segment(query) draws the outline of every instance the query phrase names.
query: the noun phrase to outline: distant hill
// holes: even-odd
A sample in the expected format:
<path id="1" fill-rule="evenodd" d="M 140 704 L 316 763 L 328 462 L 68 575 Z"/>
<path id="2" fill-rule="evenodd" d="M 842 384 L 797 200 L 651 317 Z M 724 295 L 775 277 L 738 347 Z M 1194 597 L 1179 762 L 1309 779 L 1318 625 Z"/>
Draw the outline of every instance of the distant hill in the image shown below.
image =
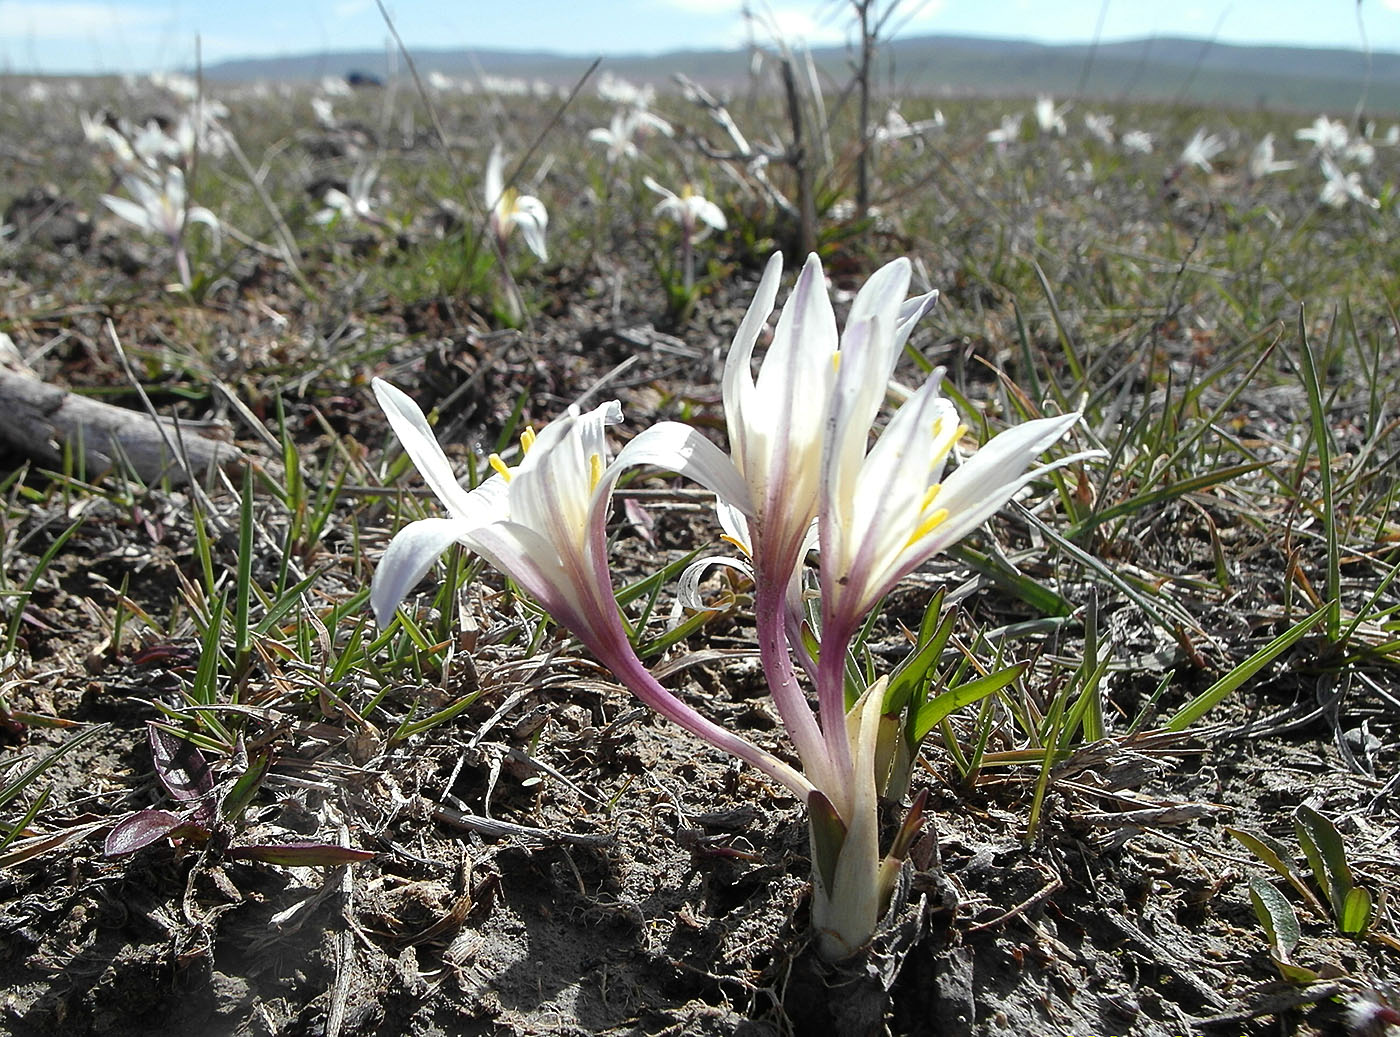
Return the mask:
<path id="1" fill-rule="evenodd" d="M 1156 38 L 1096 45 L 1047 45 L 1017 40 L 943 36 L 898 39 L 882 50 L 880 81 L 902 92 L 995 95 L 1023 95 L 1038 92 L 1112 99 L 1194 101 L 1317 112 L 1354 107 L 1366 83 L 1367 59 L 1360 52 L 1292 47 L 1246 47 L 1185 38 Z M 576 81 L 592 59 L 528 51 L 412 49 L 418 69 L 456 76 L 492 75 L 541 79 L 561 85 Z M 362 51 L 298 55 L 227 61 L 204 67 L 204 76 L 215 81 L 308 81 L 355 71 L 384 78 L 398 62 L 382 51 Z M 603 66 L 624 78 L 665 86 L 677 71 L 708 84 L 738 86 L 747 79 L 750 63 L 747 52 L 716 50 L 609 56 Z M 1379 113 L 1400 113 L 1400 53 L 1372 54 L 1367 109 Z M 814 49 L 817 66 L 844 82 L 850 57 L 843 47 Z"/>

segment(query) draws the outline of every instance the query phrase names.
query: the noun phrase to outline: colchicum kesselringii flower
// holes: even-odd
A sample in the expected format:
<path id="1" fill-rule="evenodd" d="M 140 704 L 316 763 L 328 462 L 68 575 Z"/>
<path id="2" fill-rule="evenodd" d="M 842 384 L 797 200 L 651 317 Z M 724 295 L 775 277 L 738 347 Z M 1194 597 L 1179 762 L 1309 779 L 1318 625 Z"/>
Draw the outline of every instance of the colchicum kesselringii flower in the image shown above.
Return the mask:
<path id="1" fill-rule="evenodd" d="M 549 215 L 542 202 L 534 196 L 521 194 L 516 188 L 505 186 L 503 173 L 504 157 L 498 144 L 490 154 L 485 171 L 483 194 L 491 229 L 503 253 L 512 231 L 518 227 L 527 246 L 541 261 L 547 261 L 548 256 L 545 235 Z"/>
<path id="2" fill-rule="evenodd" d="M 184 174 L 179 166 L 168 166 L 161 177 L 138 168 L 122 177 L 121 183 L 131 195 L 132 199 L 104 193 L 100 199 L 113 213 L 147 233 L 163 236 L 172 247 L 181 284 L 188 289 L 193 281 L 184 241 L 186 231 L 190 223 L 203 223 L 213 230 L 217 246 L 220 227 L 217 217 L 207 208 L 189 205 Z"/>
<path id="3" fill-rule="evenodd" d="M 645 186 L 663 197 L 653 209 L 654 215 L 672 220 L 680 227 L 681 264 L 683 273 L 683 288 L 688 292 L 694 287 L 694 245 L 708 236 L 712 230 L 723 231 L 727 229 L 727 221 L 720 207 L 702 195 L 690 184 L 685 184 L 678 195 L 648 176 L 644 178 Z"/>
<path id="4" fill-rule="evenodd" d="M 408 396 L 385 381 L 374 380 L 374 393 L 405 450 L 450 517 L 421 519 L 406 526 L 393 538 L 374 575 L 370 604 L 380 626 L 387 626 L 406 594 L 454 542 L 479 554 L 533 597 L 557 623 L 568 630 L 649 707 L 701 739 L 758 768 L 804 797 L 812 785 L 789 765 L 707 719 L 666 690 L 646 670 L 629 643 L 612 590 L 606 558 L 606 525 L 615 479 L 630 464 L 659 464 L 683 473 L 698 465 L 697 477 L 708 483 L 711 469 L 725 475 L 718 450 L 692 430 L 671 424 L 637 436 L 610 467 L 605 429 L 623 420 L 616 400 L 584 413 L 571 413 L 522 438 L 520 463 L 510 467 L 496 454 L 490 460 L 495 473 L 472 492 L 462 489 L 420 409 Z M 743 496 L 741 483 L 711 488 Z"/>
<path id="5" fill-rule="evenodd" d="M 380 624 L 388 624 L 403 597 L 450 544 L 462 543 L 514 578 L 647 704 L 682 727 L 780 781 L 809 807 L 813 874 L 812 918 L 820 954 L 835 961 L 862 951 L 877 928 L 920 820 L 919 802 L 888 848 L 880 849 L 878 805 L 882 796 L 901 798 L 907 789 L 892 781 L 888 733 L 897 722 L 886 676 L 853 691 L 845 663 L 851 643 L 872 608 L 908 573 L 978 527 L 1041 472 L 1091 455 L 1073 454 L 1036 470 L 1029 467 L 1076 424 L 1079 414 L 1038 419 L 1010 429 L 951 467 L 966 432 L 953 405 L 940 395 L 941 372 L 906 397 L 871 446 L 897 361 L 916 323 L 936 302 L 936 292 L 909 298 L 910 264 L 901 258 L 877 271 L 856 295 L 840 333 L 819 261 L 809 257 L 783 307 L 756 376 L 754 351 L 776 302 L 783 263 L 771 260 L 727 357 L 722 387 L 731 452 L 728 456 L 686 426 L 666 421 L 641 432 L 609 464 L 605 428 L 622 418 L 616 403 L 559 419 L 528 441 L 517 466 L 492 458 L 496 474 L 471 493 L 459 487 L 422 414 L 402 393 L 377 380 L 374 390 L 409 455 L 450 514 L 409 524 L 394 538 L 376 573 L 371 601 Z M 714 724 L 661 688 L 633 654 L 619 615 L 605 557 L 607 504 L 619 473 L 637 465 L 653 465 L 696 480 L 716 492 L 724 535 L 746 553 L 753 580 L 760 658 L 776 709 L 800 759 L 801 771 Z M 820 630 L 803 629 L 813 581 Z M 817 640 L 815 653 L 804 644 L 804 632 Z M 818 562 L 813 575 L 806 559 L 815 550 Z"/>

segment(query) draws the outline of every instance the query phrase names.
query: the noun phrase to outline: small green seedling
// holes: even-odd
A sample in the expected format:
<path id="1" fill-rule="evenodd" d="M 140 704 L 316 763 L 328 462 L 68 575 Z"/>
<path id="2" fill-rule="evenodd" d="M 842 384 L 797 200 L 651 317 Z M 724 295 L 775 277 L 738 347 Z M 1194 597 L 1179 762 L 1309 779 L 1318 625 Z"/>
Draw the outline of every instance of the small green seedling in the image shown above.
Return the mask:
<path id="1" fill-rule="evenodd" d="M 1292 905 L 1281 891 L 1260 875 L 1256 874 L 1249 878 L 1249 895 L 1255 913 L 1266 933 L 1270 945 L 1269 956 L 1283 978 L 1290 982 L 1302 984 L 1313 982 L 1318 978 L 1317 973 L 1307 967 L 1296 964 L 1291 957 L 1301 940 L 1301 928 Z"/>
<path id="2" fill-rule="evenodd" d="M 1373 916 L 1373 898 L 1366 888 L 1356 884 L 1341 838 L 1333 822 L 1311 806 L 1301 805 L 1294 811 L 1294 830 L 1312 878 L 1311 886 L 1288 847 L 1264 834 L 1231 828 L 1226 831 L 1294 888 L 1315 915 L 1322 919 L 1331 918 L 1342 935 L 1358 938 L 1366 936 Z M 1270 939 L 1270 956 L 1283 977 L 1292 982 L 1309 982 L 1317 978 L 1316 973 L 1293 962 L 1291 956 L 1302 936 L 1294 908 L 1277 888 L 1255 875 L 1250 880 L 1250 898 L 1256 914 Z"/>

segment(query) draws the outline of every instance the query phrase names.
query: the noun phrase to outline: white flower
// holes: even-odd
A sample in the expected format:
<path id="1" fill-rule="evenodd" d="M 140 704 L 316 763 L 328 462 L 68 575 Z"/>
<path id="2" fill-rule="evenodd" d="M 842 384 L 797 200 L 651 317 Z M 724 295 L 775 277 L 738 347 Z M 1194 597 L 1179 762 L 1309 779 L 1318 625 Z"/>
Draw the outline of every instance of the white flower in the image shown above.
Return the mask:
<path id="1" fill-rule="evenodd" d="M 1342 159 L 1363 166 L 1371 166 L 1375 159 L 1375 148 L 1370 142 L 1359 137 L 1350 140 L 1342 150 L 1341 155 Z"/>
<path id="2" fill-rule="evenodd" d="M 336 188 L 328 189 L 323 198 L 325 207 L 310 218 L 318 224 L 327 224 L 339 218 L 350 220 L 361 220 L 382 225 L 385 221 L 373 212 L 373 189 L 379 173 L 378 165 L 361 165 L 353 172 L 344 192 Z"/>
<path id="3" fill-rule="evenodd" d="M 322 78 L 319 85 L 320 93 L 326 97 L 348 97 L 353 96 L 353 90 L 343 77 L 328 75 Z"/>
<path id="4" fill-rule="evenodd" d="M 168 73 L 156 72 L 149 76 L 150 83 L 158 89 L 162 89 L 185 101 L 193 101 L 200 95 L 200 84 L 192 77 L 178 73 Z"/>
<path id="5" fill-rule="evenodd" d="M 819 533 L 824 648 L 829 636 L 837 647 L 854 633 L 870 609 L 906 575 L 980 526 L 1044 469 L 1026 469 L 1078 421 L 1079 414 L 1031 420 L 1000 433 L 944 478 L 944 471 L 951 452 L 966 432 L 952 403 L 938 395 L 943 372 L 938 371 L 900 407 L 872 447 L 866 450 L 866 409 L 846 413 L 847 402 L 856 399 L 861 390 L 841 376 L 832 426 L 842 431 L 850 420 L 850 432 L 839 433 L 826 459 Z M 1057 465 L 1088 455 L 1074 455 Z"/>
<path id="6" fill-rule="evenodd" d="M 137 157 L 126 134 L 120 129 L 110 124 L 103 115 L 92 115 L 80 110 L 79 117 L 85 142 L 106 154 L 105 158 L 117 173 L 125 173 L 138 163 Z"/>
<path id="7" fill-rule="evenodd" d="M 132 139 L 131 146 L 138 158 L 152 169 L 159 169 L 162 165 L 173 163 L 183 166 L 187 164 L 195 149 L 195 129 L 187 119 L 182 119 L 174 127 L 172 133 L 168 133 L 154 120 L 148 121 Z"/>
<path id="8" fill-rule="evenodd" d="M 605 146 L 609 163 L 614 163 L 622 159 L 637 158 L 638 150 L 635 142 L 637 137 L 644 137 L 654 132 L 670 137 L 674 131 L 666 120 L 642 108 L 632 107 L 616 109 L 607 128 L 600 127 L 589 130 L 588 139 Z"/>
<path id="9" fill-rule="evenodd" d="M 632 83 L 615 75 L 610 71 L 604 71 L 597 82 L 597 92 L 599 97 L 615 105 L 643 109 L 649 108 L 655 96 L 655 89 L 650 85 L 639 87 Z"/>
<path id="10" fill-rule="evenodd" d="M 332 130 L 337 128 L 338 122 L 334 113 L 333 101 L 329 97 L 313 96 L 310 101 L 316 123 L 322 130 Z"/>
<path id="11" fill-rule="evenodd" d="M 1115 119 L 1112 115 L 1088 112 L 1084 116 L 1084 124 L 1088 132 L 1108 146 L 1112 146 L 1115 142 L 1113 127 Z"/>
<path id="12" fill-rule="evenodd" d="M 1009 114 L 1002 117 L 999 127 L 986 133 L 986 141 L 999 147 L 1003 147 L 1019 139 L 1021 129 L 1022 117 L 1019 113 L 1013 115 Z"/>
<path id="13" fill-rule="evenodd" d="M 1181 166 L 1194 166 L 1208 173 L 1212 171 L 1211 161 L 1225 149 L 1225 144 L 1218 136 L 1208 133 L 1202 128 L 1196 131 L 1181 153 L 1178 161 Z"/>
<path id="14" fill-rule="evenodd" d="M 1152 153 L 1155 143 L 1153 136 L 1145 130 L 1136 129 L 1125 132 L 1121 137 L 1120 142 L 1123 149 L 1126 153 L 1147 154 Z"/>
<path id="15" fill-rule="evenodd" d="M 1320 157 L 1320 167 L 1325 179 L 1319 198 L 1320 203 L 1337 208 L 1343 207 L 1353 201 L 1373 208 L 1379 208 L 1379 202 L 1366 193 L 1360 182 L 1360 174 L 1355 171 L 1345 173 L 1325 154 Z"/>
<path id="16" fill-rule="evenodd" d="M 529 430 L 521 438 L 522 458 L 512 467 L 495 454 L 489 459 L 495 473 L 472 492 L 462 489 L 420 409 L 406 394 L 377 378 L 373 390 L 392 427 L 416 468 L 448 511 L 450 517 L 421 519 L 403 527 L 393 538 L 374 572 L 370 603 L 379 626 L 388 626 L 404 597 L 448 548 L 456 542 L 479 554 L 533 596 L 551 618 L 573 634 L 645 704 L 698 737 L 769 774 L 805 801 L 813 786 L 792 767 L 702 716 L 655 681 L 632 650 L 619 614 L 608 570 L 606 526 L 613 487 L 620 472 L 633 464 L 657 464 L 682 473 L 690 472 L 722 493 L 742 493 L 743 488 L 725 473 L 723 453 L 692 430 L 671 422 L 657 426 L 634 439 L 610 467 L 606 428 L 622 421 L 621 406 L 614 400 L 583 414 L 574 409 L 536 434 Z"/>
<path id="17" fill-rule="evenodd" d="M 548 216 L 544 204 L 534 196 L 521 194 L 513 187 L 505 187 L 503 180 L 504 157 L 498 144 L 491 152 L 486 169 L 484 184 L 484 198 L 492 230 L 503 247 L 513 230 L 518 226 L 528 247 L 542 261 L 547 261 L 547 248 L 545 238 Z"/>
<path id="18" fill-rule="evenodd" d="M 727 229 L 727 222 L 723 213 L 716 204 L 703 197 L 689 183 L 683 186 L 679 195 L 664 187 L 648 176 L 644 178 L 645 186 L 664 197 L 654 208 L 653 215 L 669 217 L 681 226 L 683 235 L 692 243 L 702 240 L 713 230 L 723 231 Z"/>
<path id="19" fill-rule="evenodd" d="M 1256 180 L 1275 173 L 1291 170 L 1296 167 L 1296 162 L 1275 159 L 1274 142 L 1275 138 L 1273 133 L 1268 133 L 1260 140 L 1251 153 L 1249 164 L 1250 177 Z"/>
<path id="20" fill-rule="evenodd" d="M 941 110 L 936 110 L 931 118 L 911 123 L 903 116 L 897 105 L 892 103 L 887 110 L 884 121 L 872 129 L 872 139 L 878 144 L 889 144 L 912 139 L 917 153 L 923 150 L 925 134 L 941 129 L 945 124 L 945 118 Z"/>
<path id="21" fill-rule="evenodd" d="M 1039 131 L 1043 134 L 1052 134 L 1062 136 L 1066 134 L 1067 128 L 1064 116 L 1064 109 L 1057 109 L 1052 96 L 1047 95 L 1041 95 L 1036 98 L 1034 109 L 1034 115 Z"/>
<path id="22" fill-rule="evenodd" d="M 1295 140 L 1312 143 L 1318 151 L 1327 154 L 1339 152 L 1346 147 L 1349 137 L 1349 133 L 1344 122 L 1330 120 L 1326 115 L 1319 115 L 1310 126 L 1295 131 Z"/>
<path id="23" fill-rule="evenodd" d="M 188 204 L 184 174 L 178 166 L 170 166 L 160 181 L 154 180 L 154 174 L 134 172 L 122 177 L 122 184 L 135 201 L 108 194 L 101 195 L 101 200 L 112 212 L 146 232 L 161 235 L 173 243 L 179 242 L 189 222 L 205 223 L 218 236 L 219 226 L 217 218 L 208 209 Z"/>

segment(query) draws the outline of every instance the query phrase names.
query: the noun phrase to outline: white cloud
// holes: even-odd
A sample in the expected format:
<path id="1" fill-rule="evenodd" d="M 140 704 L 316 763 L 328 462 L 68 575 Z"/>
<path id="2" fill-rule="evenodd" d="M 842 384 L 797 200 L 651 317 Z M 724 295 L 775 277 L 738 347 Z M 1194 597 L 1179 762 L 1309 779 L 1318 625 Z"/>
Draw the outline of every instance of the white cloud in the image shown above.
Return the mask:
<path id="1" fill-rule="evenodd" d="M 145 28 L 164 22 L 167 16 L 150 10 L 121 9 L 113 3 L 84 2 L 80 0 L 59 0 L 53 3 L 46 0 L 19 0 L 0 4 L 0 35 L 15 40 L 26 38 L 37 40 L 86 39 L 95 35 L 127 29 Z"/>

